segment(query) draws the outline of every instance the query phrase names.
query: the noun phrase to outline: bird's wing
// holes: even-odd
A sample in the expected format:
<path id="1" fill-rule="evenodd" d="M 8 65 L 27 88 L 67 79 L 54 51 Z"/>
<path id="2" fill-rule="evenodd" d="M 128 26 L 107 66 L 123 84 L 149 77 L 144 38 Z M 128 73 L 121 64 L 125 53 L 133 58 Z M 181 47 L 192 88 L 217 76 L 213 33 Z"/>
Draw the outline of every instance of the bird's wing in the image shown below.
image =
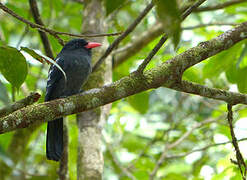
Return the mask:
<path id="1" fill-rule="evenodd" d="M 49 68 L 48 79 L 46 89 L 45 101 L 47 101 L 58 98 L 59 96 L 59 92 L 55 92 L 59 86 L 61 86 L 62 85 L 58 83 L 64 82 L 66 81 L 60 81 L 64 79 L 64 75 L 62 73 L 55 65 L 51 65 L 50 70 Z M 56 63 L 61 67 L 62 67 L 65 72 L 66 67 L 64 65 L 64 59 L 61 57 L 57 57 L 56 59 Z M 62 89 L 59 90 L 62 91 Z M 55 95 L 56 93 L 57 97 Z"/>

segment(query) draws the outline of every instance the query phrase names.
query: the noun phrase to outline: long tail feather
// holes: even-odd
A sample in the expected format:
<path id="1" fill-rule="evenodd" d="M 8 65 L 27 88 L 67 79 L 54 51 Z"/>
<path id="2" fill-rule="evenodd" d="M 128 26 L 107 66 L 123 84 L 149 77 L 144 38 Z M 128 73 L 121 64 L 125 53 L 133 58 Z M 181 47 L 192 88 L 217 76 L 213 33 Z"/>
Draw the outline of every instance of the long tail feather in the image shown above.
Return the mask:
<path id="1" fill-rule="evenodd" d="M 49 160 L 52 160 L 59 161 L 62 155 L 63 149 L 63 118 L 58 118 L 60 119 L 56 119 L 53 121 L 48 122 L 47 129 L 46 149 L 46 155 Z"/>

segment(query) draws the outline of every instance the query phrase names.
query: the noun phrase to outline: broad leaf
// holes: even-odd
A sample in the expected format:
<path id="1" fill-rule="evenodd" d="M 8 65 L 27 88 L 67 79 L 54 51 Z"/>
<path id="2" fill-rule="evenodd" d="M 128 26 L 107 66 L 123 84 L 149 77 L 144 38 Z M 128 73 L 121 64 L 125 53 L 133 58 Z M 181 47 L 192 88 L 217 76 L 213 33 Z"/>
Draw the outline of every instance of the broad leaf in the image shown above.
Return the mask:
<path id="1" fill-rule="evenodd" d="M 205 65 L 203 68 L 203 74 L 204 78 L 210 78 L 219 76 L 222 72 L 229 70 L 233 66 L 236 64 L 236 60 L 238 56 L 240 51 L 242 48 L 242 44 L 240 43 L 227 50 L 220 53 L 215 56 L 211 57 L 208 62 L 207 60 Z"/>
<path id="2" fill-rule="evenodd" d="M 131 106 L 142 114 L 145 114 L 147 112 L 149 105 L 149 93 L 147 92 L 141 92 L 143 93 L 139 93 L 134 95 L 127 98 L 129 103 L 130 103 Z"/>
<path id="3" fill-rule="evenodd" d="M 179 10 L 177 3 L 177 1 L 173 0 L 155 0 L 157 14 L 159 18 L 162 23 L 167 34 L 172 37 L 172 40 L 175 48 L 176 48 L 180 40 L 181 32 L 181 18 Z"/>
<path id="4" fill-rule="evenodd" d="M 204 81 L 202 77 L 202 74 L 200 70 L 195 67 L 192 67 L 188 69 L 183 73 L 183 79 L 188 80 L 193 82 L 202 84 Z"/>
<path id="5" fill-rule="evenodd" d="M 105 0 L 106 13 L 107 15 L 111 14 L 114 10 L 121 6 L 125 1 L 126 0 Z"/>
<path id="6" fill-rule="evenodd" d="M 239 69 L 238 75 L 239 79 L 238 78 L 237 84 L 239 92 L 243 93 L 247 93 L 247 80 L 246 76 L 247 72 L 247 67 L 246 67 L 242 69 Z"/>
<path id="7" fill-rule="evenodd" d="M 229 82 L 234 84 L 237 83 L 239 76 L 239 71 L 238 73 L 239 70 L 240 69 L 235 66 L 237 65 L 233 65 L 226 71 L 226 75 L 227 79 Z"/>
<path id="8" fill-rule="evenodd" d="M 128 149 L 129 152 L 137 152 L 145 148 L 146 144 L 145 139 L 139 138 L 139 137 L 129 133 L 126 133 L 124 136 L 123 141 L 121 143 L 124 148 Z"/>
<path id="9" fill-rule="evenodd" d="M 6 79 L 7 80 L 12 84 L 12 86 L 18 89 L 25 80 L 27 75 L 27 65 L 25 57 L 16 49 L 12 47 L 6 46 L 0 46 L 0 71 Z"/>
<path id="10" fill-rule="evenodd" d="M 239 58 L 238 59 L 237 63 L 237 67 L 240 67 L 240 62 L 241 64 L 246 66 L 246 62 L 241 63 L 243 60 L 245 56 L 246 58 L 247 48 L 247 44 L 244 44 L 244 47 L 241 53 Z"/>
<path id="11" fill-rule="evenodd" d="M 227 72 L 226 70 L 226 76 L 229 82 L 236 84 L 237 84 L 239 92 L 243 93 L 247 93 L 247 80 L 246 76 L 247 72 L 247 67 L 243 68 L 239 68 L 233 65 Z"/>

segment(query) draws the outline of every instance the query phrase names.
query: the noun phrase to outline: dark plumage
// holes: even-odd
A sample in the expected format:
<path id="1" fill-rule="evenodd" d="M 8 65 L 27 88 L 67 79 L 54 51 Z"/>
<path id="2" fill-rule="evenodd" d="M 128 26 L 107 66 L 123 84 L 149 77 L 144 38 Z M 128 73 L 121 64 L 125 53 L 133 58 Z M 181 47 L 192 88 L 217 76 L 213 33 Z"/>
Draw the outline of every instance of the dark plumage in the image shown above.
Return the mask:
<path id="1" fill-rule="evenodd" d="M 81 87 L 88 77 L 91 72 L 91 49 L 101 45 L 98 43 L 94 43 L 88 42 L 83 39 L 73 39 L 66 44 L 56 58 L 56 63 L 59 64 L 66 74 L 67 78 L 67 82 L 65 79 L 61 71 L 57 67 L 53 65 L 50 67 L 47 84 L 46 91 L 45 101 L 48 101 L 63 97 L 69 96 L 75 94 L 79 92 Z M 47 128 L 46 149 L 46 155 L 48 159 L 58 161 L 60 160 L 63 150 L 63 118 L 59 118 L 52 121 L 48 122 Z"/>

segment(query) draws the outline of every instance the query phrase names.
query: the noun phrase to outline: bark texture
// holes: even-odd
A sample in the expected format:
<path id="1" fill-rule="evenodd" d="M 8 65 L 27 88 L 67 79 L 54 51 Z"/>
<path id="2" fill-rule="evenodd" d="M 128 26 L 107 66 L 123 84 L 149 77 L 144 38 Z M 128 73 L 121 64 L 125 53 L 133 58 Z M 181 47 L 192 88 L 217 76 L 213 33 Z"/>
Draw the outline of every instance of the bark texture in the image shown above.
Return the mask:
<path id="1" fill-rule="evenodd" d="M 104 86 L 100 88 L 95 88 L 77 95 L 65 98 L 26 107 L 14 112 L 7 116 L 0 118 L 0 134 L 20 128 L 27 127 L 36 122 L 45 122 L 68 115 L 93 109 L 101 106 L 132 95 L 146 90 L 163 86 L 184 92 L 224 101 L 231 104 L 247 104 L 247 95 L 239 93 L 236 93 L 208 87 L 185 81 L 181 81 L 181 78 L 184 71 L 190 67 L 208 58 L 233 46 L 241 40 L 247 39 L 247 22 L 244 22 L 237 27 L 230 30 L 211 40 L 200 43 L 196 46 L 174 57 L 158 66 L 144 72 L 143 74 L 134 72 L 127 76 L 113 83 Z M 95 84 L 98 79 L 94 78 Z M 99 112 L 97 109 L 95 113 Z"/>

